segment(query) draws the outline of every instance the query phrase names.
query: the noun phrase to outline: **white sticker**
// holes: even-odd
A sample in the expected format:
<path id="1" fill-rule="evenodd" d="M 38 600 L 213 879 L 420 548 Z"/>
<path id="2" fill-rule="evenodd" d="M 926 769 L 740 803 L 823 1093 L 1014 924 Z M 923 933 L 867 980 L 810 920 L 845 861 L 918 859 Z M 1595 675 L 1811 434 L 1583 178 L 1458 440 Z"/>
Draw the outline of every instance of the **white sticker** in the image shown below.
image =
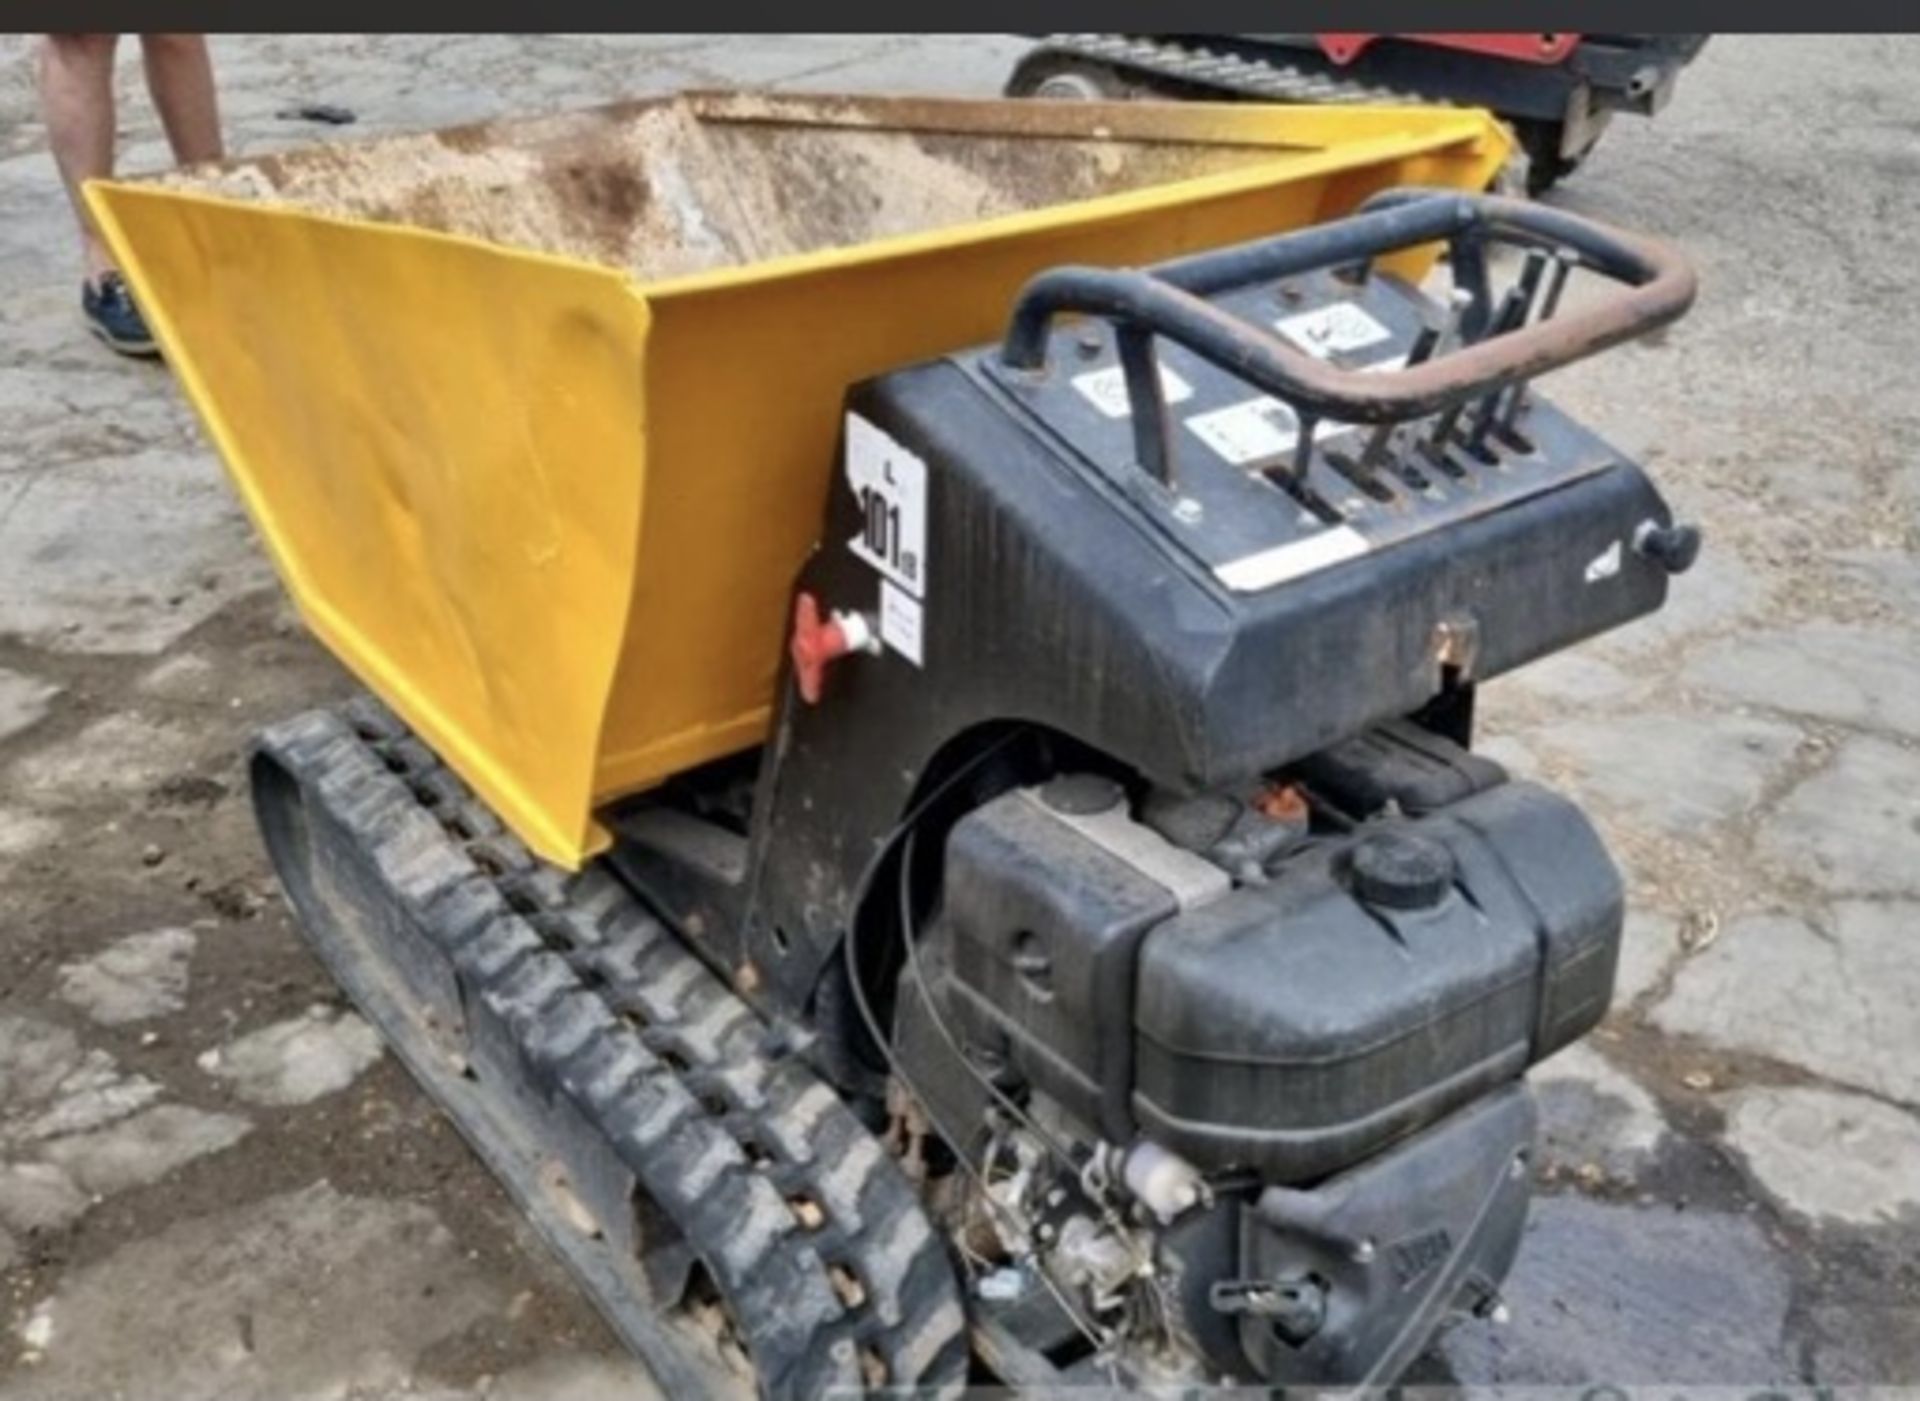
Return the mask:
<path id="1" fill-rule="evenodd" d="M 1278 320 L 1273 324 L 1280 333 L 1310 354 L 1323 359 L 1377 344 L 1391 338 L 1390 330 L 1356 303 L 1340 301 Z"/>
<path id="2" fill-rule="evenodd" d="M 862 513 L 861 529 L 848 543 L 852 552 L 918 598 L 924 585 L 926 524 L 926 464 L 874 424 L 856 414 L 847 413 L 845 423 L 847 480 Z"/>
<path id="3" fill-rule="evenodd" d="M 1608 548 L 1588 563 L 1584 573 L 1585 582 L 1591 584 L 1611 578 L 1620 572 L 1623 557 L 1621 540 L 1616 539 Z"/>
<path id="4" fill-rule="evenodd" d="M 1074 388 L 1108 418 L 1120 419 L 1130 416 L 1130 403 L 1121 366 L 1115 365 L 1076 376 L 1072 381 Z M 1192 387 L 1173 370 L 1163 364 L 1158 367 L 1164 401 L 1170 405 L 1183 402 L 1192 397 Z"/>
<path id="5" fill-rule="evenodd" d="M 923 666 L 922 645 L 923 605 L 889 581 L 883 580 L 881 584 L 880 628 L 883 642 L 918 667 Z"/>
<path id="6" fill-rule="evenodd" d="M 1235 592 L 1259 591 L 1368 553 L 1370 545 L 1366 537 L 1350 526 L 1337 526 L 1319 532 L 1307 538 L 1245 556 L 1216 567 L 1216 578 Z"/>
<path id="7" fill-rule="evenodd" d="M 1226 461 L 1236 466 L 1292 453 L 1297 441 L 1299 421 L 1292 407 L 1271 397 L 1263 396 L 1185 419 L 1186 426 Z M 1315 442 L 1349 431 L 1352 426 L 1323 419 L 1315 428 Z"/>

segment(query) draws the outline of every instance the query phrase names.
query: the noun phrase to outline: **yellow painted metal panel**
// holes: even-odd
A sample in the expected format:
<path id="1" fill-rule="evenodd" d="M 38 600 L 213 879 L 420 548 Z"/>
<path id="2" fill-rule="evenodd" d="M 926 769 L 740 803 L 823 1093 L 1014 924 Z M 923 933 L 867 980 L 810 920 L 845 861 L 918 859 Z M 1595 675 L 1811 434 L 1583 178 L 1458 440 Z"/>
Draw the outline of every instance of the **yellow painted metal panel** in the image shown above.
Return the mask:
<path id="1" fill-rule="evenodd" d="M 575 860 L 592 846 L 594 742 L 621 647 L 645 484 L 641 379 L 649 316 L 628 282 L 609 271 L 403 228 L 379 228 L 128 186 L 94 202 L 166 354 L 224 457 L 290 591 L 313 630 L 372 689 L 389 701 L 538 850 Z"/>
<path id="2" fill-rule="evenodd" d="M 596 805 L 760 740 L 769 719 L 791 580 L 816 538 L 844 388 L 854 380 L 994 337 L 1022 280 L 1058 262 L 1142 263 L 1331 218 L 1395 183 L 1481 187 L 1506 157 L 1506 137 L 1485 113 L 1429 110 L 943 102 L 710 96 L 610 109 L 601 128 L 566 117 L 391 141 L 387 163 L 323 153 L 269 171 L 233 169 L 195 188 L 109 183 L 89 194 L 174 367 L 220 448 L 301 610 L 328 645 L 412 723 L 542 855 L 572 865 L 598 842 Z M 555 256 L 378 221 L 389 203 L 456 230 L 539 238 L 576 256 Z M 942 200 L 895 188 L 841 191 L 834 181 L 885 181 L 945 161 L 959 173 Z M 231 197 L 267 174 L 307 209 Z M 656 232 L 649 243 L 606 217 L 609 200 Z M 585 257 L 653 269 L 646 282 Z M 620 185 L 637 152 L 650 183 Z M 1111 190 L 1058 204 L 1058 189 Z M 444 177 L 445 151 L 461 163 L 461 184 Z M 575 192 L 601 200 L 584 219 Z"/>

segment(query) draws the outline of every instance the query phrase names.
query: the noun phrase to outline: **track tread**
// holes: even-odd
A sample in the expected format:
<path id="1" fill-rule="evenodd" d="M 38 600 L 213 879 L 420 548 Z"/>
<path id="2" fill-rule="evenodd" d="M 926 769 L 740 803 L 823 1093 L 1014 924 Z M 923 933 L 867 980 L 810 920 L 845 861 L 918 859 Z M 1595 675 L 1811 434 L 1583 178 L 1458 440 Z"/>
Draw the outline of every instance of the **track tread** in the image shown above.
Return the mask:
<path id="1" fill-rule="evenodd" d="M 960 1388 L 967 1371 L 966 1321 L 952 1264 L 907 1179 L 843 1102 L 797 1058 L 779 1052 L 764 1023 L 603 868 L 571 875 L 540 863 L 385 707 L 364 696 L 336 710 L 310 713 L 268 730 L 256 746 L 286 769 L 367 854 L 407 913 L 434 941 L 457 977 L 473 1037 L 478 1015 L 500 1033 L 537 1099 L 565 1099 L 681 1229 L 724 1293 L 770 1397 L 806 1397 L 861 1385 L 873 1358 L 881 1360 L 888 1382 L 942 1395 Z M 794 1207 L 796 1196 L 814 1202 L 824 1218 L 811 1228 Z"/>
<path id="2" fill-rule="evenodd" d="M 1422 103 L 1448 105 L 1442 99 L 1412 91 L 1393 89 L 1273 59 L 1253 59 L 1240 54 L 1135 34 L 1048 34 L 1033 54 L 1054 53 L 1110 66 L 1133 78 L 1158 78 L 1234 92 L 1269 101 L 1353 105 Z"/>

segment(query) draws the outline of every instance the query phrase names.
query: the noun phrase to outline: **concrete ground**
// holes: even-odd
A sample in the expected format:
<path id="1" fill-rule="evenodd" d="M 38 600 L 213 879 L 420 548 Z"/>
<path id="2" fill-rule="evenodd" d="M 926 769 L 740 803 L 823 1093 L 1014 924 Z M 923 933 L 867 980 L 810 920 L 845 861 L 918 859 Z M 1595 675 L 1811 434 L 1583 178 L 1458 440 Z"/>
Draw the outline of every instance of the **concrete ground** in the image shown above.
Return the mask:
<path id="1" fill-rule="evenodd" d="M 1711 44 L 1657 122 L 1621 121 L 1561 197 L 1566 206 L 1676 239 L 1702 270 L 1699 309 L 1672 332 L 1561 375 L 1555 396 L 1651 467 L 1710 545 L 1661 617 L 1487 687 L 1483 729 L 1498 757 L 1567 788 L 1596 814 L 1628 874 L 1635 906 L 1616 1011 L 1599 1034 L 1537 1075 L 1548 1111 L 1542 1195 L 1512 1289 L 1512 1321 L 1454 1332 L 1417 1375 L 1479 1383 L 1920 1383 L 1920 407 L 1914 270 L 1920 263 L 1920 44 L 1910 39 L 1720 39 Z M 86 339 L 77 320 L 75 247 L 33 106 L 27 42 L 0 38 L 0 1398 L 640 1395 L 645 1384 L 508 1205 L 296 943 L 252 833 L 237 754 L 258 724 L 347 691 L 342 675 L 291 619 L 205 444 L 163 368 L 119 361 Z M 670 37 L 635 39 L 236 39 L 216 47 L 233 145 L 242 152 L 707 83 L 989 93 L 1021 48 L 1009 39 Z M 152 168 L 164 157 L 130 57 L 123 67 L 126 167 Z M 344 133 L 276 115 L 317 100 L 360 114 Z"/>

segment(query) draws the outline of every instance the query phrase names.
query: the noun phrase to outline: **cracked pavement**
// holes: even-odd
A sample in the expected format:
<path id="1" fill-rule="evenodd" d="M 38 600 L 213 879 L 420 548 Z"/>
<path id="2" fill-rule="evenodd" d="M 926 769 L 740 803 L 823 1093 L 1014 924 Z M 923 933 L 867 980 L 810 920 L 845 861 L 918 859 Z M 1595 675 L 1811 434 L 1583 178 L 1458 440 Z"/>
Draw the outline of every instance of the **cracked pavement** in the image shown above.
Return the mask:
<path id="1" fill-rule="evenodd" d="M 1721 38 L 1712 41 L 1656 121 L 1620 120 L 1555 202 L 1679 242 L 1701 267 L 1699 306 L 1673 331 L 1559 374 L 1546 392 L 1646 465 L 1709 543 L 1664 614 L 1486 686 L 1479 723 L 1490 753 L 1584 803 L 1626 871 L 1633 907 L 1615 1012 L 1595 1037 L 1542 1067 L 1542 1192 L 1511 1290 L 1512 1321 L 1456 1329 L 1412 1379 L 1477 1383 L 1920 1384 L 1920 446 L 1912 269 L 1920 264 L 1920 40 Z M 117 361 L 84 336 L 76 312 L 77 253 L 32 100 L 28 43 L 5 36 L 0 56 L 0 1397 L 638 1396 L 648 1386 L 460 1143 L 338 999 L 288 927 L 250 825 L 239 754 L 253 728 L 349 688 L 286 608 L 219 468 L 163 368 Z M 231 145 L 239 152 L 583 104 L 691 85 L 991 93 L 1023 47 L 1007 38 L 680 35 L 633 38 L 245 38 L 215 43 Z M 164 151 L 130 54 L 122 56 L 123 169 L 156 168 Z M 326 129 L 275 115 L 312 101 L 353 108 L 357 125 Z"/>

